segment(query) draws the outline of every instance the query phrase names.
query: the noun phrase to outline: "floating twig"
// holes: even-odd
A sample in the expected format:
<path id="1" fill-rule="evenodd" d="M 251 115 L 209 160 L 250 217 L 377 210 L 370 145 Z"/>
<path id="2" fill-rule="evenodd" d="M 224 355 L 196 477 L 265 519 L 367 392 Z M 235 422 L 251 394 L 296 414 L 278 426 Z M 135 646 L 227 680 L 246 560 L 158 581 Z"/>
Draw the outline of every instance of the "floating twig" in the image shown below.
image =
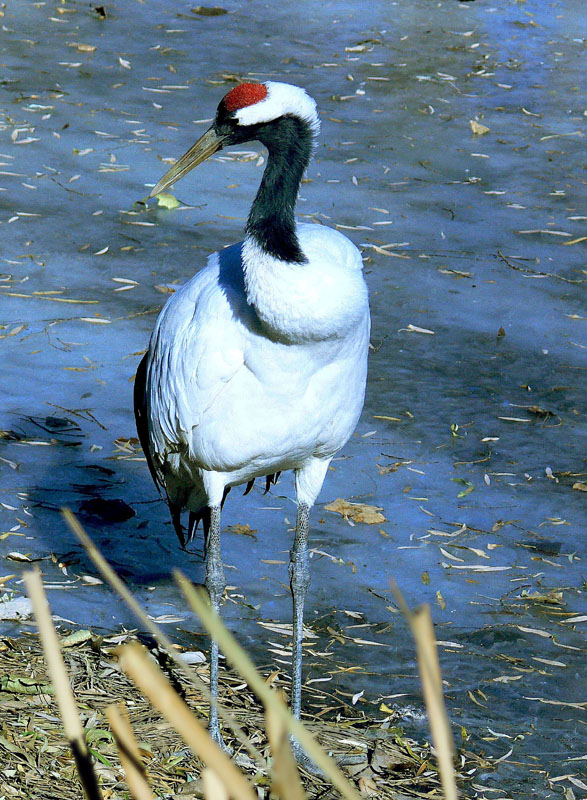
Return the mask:
<path id="1" fill-rule="evenodd" d="M 526 274 L 530 274 L 545 277 L 549 277 L 561 280 L 561 281 L 573 284 L 580 284 L 586 282 L 581 279 L 575 280 L 569 279 L 557 274 L 534 270 L 528 267 L 524 268 L 518 266 L 511 261 L 499 250 L 497 252 L 500 259 L 509 267 L 514 270 Z"/>

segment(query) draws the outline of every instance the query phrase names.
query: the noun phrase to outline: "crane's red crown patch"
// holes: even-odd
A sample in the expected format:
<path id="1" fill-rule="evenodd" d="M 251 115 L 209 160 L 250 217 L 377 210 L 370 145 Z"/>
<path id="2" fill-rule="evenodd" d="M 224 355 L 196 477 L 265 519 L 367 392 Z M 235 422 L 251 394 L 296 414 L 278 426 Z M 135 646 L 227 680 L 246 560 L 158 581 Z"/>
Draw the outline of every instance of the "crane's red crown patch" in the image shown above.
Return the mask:
<path id="1" fill-rule="evenodd" d="M 233 112 L 245 107 L 252 105 L 266 98 L 268 93 L 267 87 L 263 84 L 247 83 L 243 83 L 232 89 L 223 99 L 224 105 L 227 111 Z"/>

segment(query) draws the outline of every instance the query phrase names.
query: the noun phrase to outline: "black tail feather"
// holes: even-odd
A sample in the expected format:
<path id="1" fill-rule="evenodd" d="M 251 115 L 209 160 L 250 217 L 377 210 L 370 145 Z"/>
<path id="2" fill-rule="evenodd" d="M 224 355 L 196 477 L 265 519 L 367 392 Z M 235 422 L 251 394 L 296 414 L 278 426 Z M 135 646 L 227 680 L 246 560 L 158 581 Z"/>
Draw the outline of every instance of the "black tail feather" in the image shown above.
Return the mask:
<path id="1" fill-rule="evenodd" d="M 206 505 L 197 512 L 190 511 L 189 516 L 188 529 L 187 544 L 189 545 L 195 537 L 200 521 L 203 523 L 204 541 L 206 543 L 208 533 L 210 525 L 210 508 Z"/>
<path id="2" fill-rule="evenodd" d="M 204 560 L 206 557 L 211 514 L 209 506 L 204 506 L 196 512 L 191 510 L 189 514 L 187 537 L 181 523 L 181 507 L 173 504 L 168 500 L 173 525 L 181 546 L 183 550 L 193 541 L 197 533 L 200 522 L 202 521 L 204 537 Z M 276 484 L 282 472 L 277 472 L 266 476 L 265 493 L 269 491 L 272 486 Z M 255 483 L 255 479 L 251 479 L 247 484 L 244 492 L 244 496 L 250 493 Z M 221 502 L 221 508 L 223 508 L 226 498 L 230 491 L 231 487 L 226 485 Z"/>
<path id="3" fill-rule="evenodd" d="M 173 526 L 182 548 L 185 549 L 186 543 L 183 528 L 181 522 L 181 507 L 174 505 L 168 501 Z"/>
<path id="4" fill-rule="evenodd" d="M 187 546 L 194 540 L 201 520 L 203 526 L 204 540 L 204 558 L 206 557 L 208 536 L 210 526 L 211 512 L 209 506 L 204 506 L 196 512 L 192 511 L 189 512 Z M 232 488 L 227 486 L 224 490 L 223 497 L 221 501 L 221 508 L 223 507 L 227 496 Z"/>
<path id="5" fill-rule="evenodd" d="M 282 472 L 277 472 L 266 476 L 266 481 L 264 493 L 268 493 L 272 485 L 276 484 Z"/>

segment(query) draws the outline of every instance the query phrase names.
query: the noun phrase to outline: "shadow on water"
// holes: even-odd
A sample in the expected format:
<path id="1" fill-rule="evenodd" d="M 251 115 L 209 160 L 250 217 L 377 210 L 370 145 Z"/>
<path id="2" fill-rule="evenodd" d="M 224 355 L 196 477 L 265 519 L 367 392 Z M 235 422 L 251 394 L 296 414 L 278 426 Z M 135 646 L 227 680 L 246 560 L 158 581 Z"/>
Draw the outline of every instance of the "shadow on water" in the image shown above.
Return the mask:
<path id="1" fill-rule="evenodd" d="M 69 622 L 108 632 L 136 623 L 105 586 L 83 579 L 95 573 L 58 514 L 64 504 L 76 512 L 105 556 L 170 635 L 193 647 L 206 644 L 169 576 L 177 565 L 196 581 L 204 579 L 201 552 L 183 553 L 136 445 L 132 407 L 132 377 L 170 284 L 187 280 L 216 248 L 237 241 L 261 175 L 263 148 L 223 152 L 176 188 L 183 205 L 174 211 L 132 205 L 204 128 L 221 95 L 240 78 L 280 79 L 303 85 L 318 99 L 323 123 L 320 141 L 298 204 L 299 217 L 343 229 L 362 250 L 374 319 L 367 400 L 359 429 L 330 471 L 312 519 L 312 575 L 307 618 L 318 639 L 307 646 L 307 678 L 323 678 L 337 710 L 364 688 L 357 710 L 397 704 L 400 723 L 425 737 L 413 649 L 388 587 L 394 576 L 411 605 L 426 601 L 433 609 L 451 718 L 471 736 L 468 746 L 505 759 L 482 782 L 515 798 L 561 796 L 568 782 L 549 783 L 548 776 L 575 775 L 584 751 L 584 566 L 585 551 L 584 374 L 584 110 L 579 101 L 585 41 L 577 35 L 582 7 L 578 2 L 475 3 L 443 2 L 308 3 L 293 13 L 290 7 L 228 0 L 223 17 L 198 18 L 187 5 L 110 3 L 104 20 L 89 6 L 16 5 L 3 11 L 0 174 L 0 342 L 3 370 L 0 452 L 0 555 L 4 590 L 22 591 L 21 571 L 39 559 L 54 613 Z M 223 553 L 229 586 L 223 614 L 260 665 L 288 670 L 280 653 L 288 639 L 258 623 L 291 620 L 287 565 L 295 512 L 290 475 L 264 496 L 257 488 L 245 500 L 232 491 L 223 514 Z M 386 522 L 353 525 L 323 506 L 337 497 L 380 507 Z M 5 623 L 1 631 L 14 636 L 29 623 Z M 471 120 L 490 129 L 474 135 Z"/>

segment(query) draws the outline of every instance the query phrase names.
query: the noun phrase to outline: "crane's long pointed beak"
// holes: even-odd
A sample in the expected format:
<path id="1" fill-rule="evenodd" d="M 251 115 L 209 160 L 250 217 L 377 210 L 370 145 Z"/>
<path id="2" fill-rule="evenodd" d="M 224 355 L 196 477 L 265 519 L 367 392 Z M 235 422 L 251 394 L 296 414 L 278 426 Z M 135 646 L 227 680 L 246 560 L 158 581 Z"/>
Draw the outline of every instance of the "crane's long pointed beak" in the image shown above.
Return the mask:
<path id="1" fill-rule="evenodd" d="M 195 167 L 213 154 L 222 147 L 224 139 L 215 132 L 214 128 L 210 128 L 168 171 L 158 182 L 148 195 L 149 199 L 163 192 L 170 186 L 184 176 Z"/>

